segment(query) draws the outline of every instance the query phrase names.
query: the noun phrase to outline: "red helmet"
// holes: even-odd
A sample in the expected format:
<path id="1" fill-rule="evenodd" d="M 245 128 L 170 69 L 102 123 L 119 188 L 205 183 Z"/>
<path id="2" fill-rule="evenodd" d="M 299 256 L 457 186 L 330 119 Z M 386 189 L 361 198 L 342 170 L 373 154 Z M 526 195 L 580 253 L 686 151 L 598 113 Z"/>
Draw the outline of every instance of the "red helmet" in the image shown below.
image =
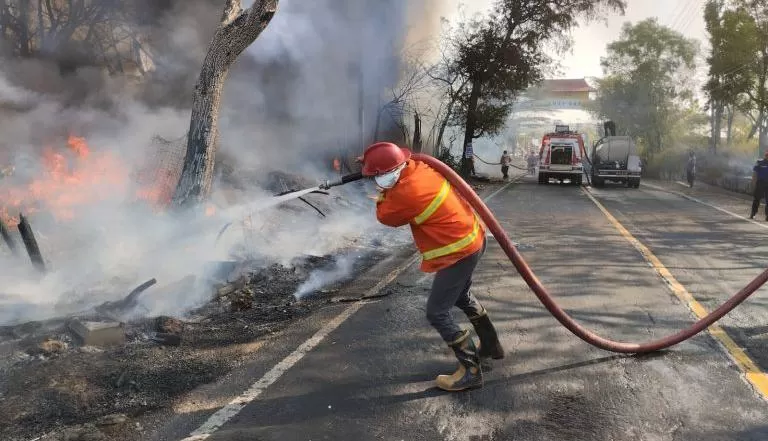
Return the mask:
<path id="1" fill-rule="evenodd" d="M 407 149 L 401 148 L 392 143 L 386 142 L 379 142 L 371 145 L 366 149 L 362 158 L 363 165 L 362 174 L 365 176 L 373 176 L 386 173 L 393 170 L 410 159 L 412 153 Z"/>

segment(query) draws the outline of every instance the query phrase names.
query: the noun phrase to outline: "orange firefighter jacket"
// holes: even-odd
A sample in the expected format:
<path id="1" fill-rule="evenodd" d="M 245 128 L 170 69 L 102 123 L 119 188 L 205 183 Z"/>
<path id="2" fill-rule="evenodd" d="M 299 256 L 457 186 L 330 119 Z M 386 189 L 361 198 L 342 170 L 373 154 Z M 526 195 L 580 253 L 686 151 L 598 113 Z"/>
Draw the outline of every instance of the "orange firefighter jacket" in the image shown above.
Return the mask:
<path id="1" fill-rule="evenodd" d="M 469 204 L 455 191 L 444 177 L 425 163 L 410 160 L 395 186 L 382 192 L 377 201 L 377 218 L 383 224 L 394 227 L 410 224 L 415 243 L 422 255 L 421 270 L 425 272 L 435 272 L 450 266 L 462 259 L 480 250 L 483 244 L 485 233 L 483 226 Z"/>

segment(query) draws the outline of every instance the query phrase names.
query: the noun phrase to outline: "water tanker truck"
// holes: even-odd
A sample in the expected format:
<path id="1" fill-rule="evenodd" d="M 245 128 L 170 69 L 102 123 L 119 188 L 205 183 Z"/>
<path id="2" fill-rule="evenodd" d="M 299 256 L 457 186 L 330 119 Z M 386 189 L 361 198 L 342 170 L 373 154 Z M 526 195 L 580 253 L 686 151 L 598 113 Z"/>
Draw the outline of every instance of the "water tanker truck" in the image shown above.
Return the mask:
<path id="1" fill-rule="evenodd" d="M 642 166 L 635 142 L 630 136 L 617 136 L 614 123 L 608 120 L 604 125 L 605 131 L 605 136 L 597 141 L 593 145 L 591 157 L 591 170 L 590 174 L 592 185 L 596 187 L 601 187 L 608 181 L 625 184 L 631 188 L 639 188 L 642 171 Z"/>

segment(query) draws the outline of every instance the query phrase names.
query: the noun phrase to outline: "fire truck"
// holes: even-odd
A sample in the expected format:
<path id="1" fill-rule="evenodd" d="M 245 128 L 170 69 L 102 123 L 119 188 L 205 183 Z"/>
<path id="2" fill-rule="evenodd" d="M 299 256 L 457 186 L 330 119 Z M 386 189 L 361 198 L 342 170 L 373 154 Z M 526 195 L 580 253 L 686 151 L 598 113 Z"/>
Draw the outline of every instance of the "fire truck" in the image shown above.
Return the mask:
<path id="1" fill-rule="evenodd" d="M 583 135 L 570 129 L 568 125 L 557 125 L 554 132 L 548 133 L 543 136 L 539 155 L 538 184 L 548 184 L 552 178 L 562 184 L 566 179 L 573 185 L 581 185 L 584 170 L 582 161 L 586 154 Z"/>

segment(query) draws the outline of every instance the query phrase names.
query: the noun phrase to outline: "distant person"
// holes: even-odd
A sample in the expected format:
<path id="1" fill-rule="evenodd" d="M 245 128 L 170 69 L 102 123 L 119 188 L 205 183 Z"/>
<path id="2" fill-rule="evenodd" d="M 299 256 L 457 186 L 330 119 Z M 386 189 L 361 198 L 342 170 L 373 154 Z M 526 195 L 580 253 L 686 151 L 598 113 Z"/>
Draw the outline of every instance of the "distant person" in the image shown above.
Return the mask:
<path id="1" fill-rule="evenodd" d="M 686 168 L 686 175 L 689 186 L 691 188 L 693 187 L 694 183 L 696 168 L 696 159 L 695 152 L 691 151 L 689 154 L 689 156 Z"/>
<path id="2" fill-rule="evenodd" d="M 508 173 L 510 164 L 511 166 L 512 159 L 507 150 L 504 150 L 500 160 L 501 166 L 501 170 L 503 175 L 503 179 L 506 180 L 508 179 Z"/>
<path id="3" fill-rule="evenodd" d="M 535 175 L 535 171 L 537 160 L 537 158 L 534 151 L 532 149 L 527 156 L 527 160 L 528 172 L 531 175 Z"/>
<path id="4" fill-rule="evenodd" d="M 758 211 L 761 199 L 765 199 L 765 207 L 766 221 L 768 221 L 768 151 L 765 151 L 763 159 L 757 161 L 756 165 L 753 168 L 752 180 L 753 192 L 753 200 L 750 218 L 753 220 Z"/>

